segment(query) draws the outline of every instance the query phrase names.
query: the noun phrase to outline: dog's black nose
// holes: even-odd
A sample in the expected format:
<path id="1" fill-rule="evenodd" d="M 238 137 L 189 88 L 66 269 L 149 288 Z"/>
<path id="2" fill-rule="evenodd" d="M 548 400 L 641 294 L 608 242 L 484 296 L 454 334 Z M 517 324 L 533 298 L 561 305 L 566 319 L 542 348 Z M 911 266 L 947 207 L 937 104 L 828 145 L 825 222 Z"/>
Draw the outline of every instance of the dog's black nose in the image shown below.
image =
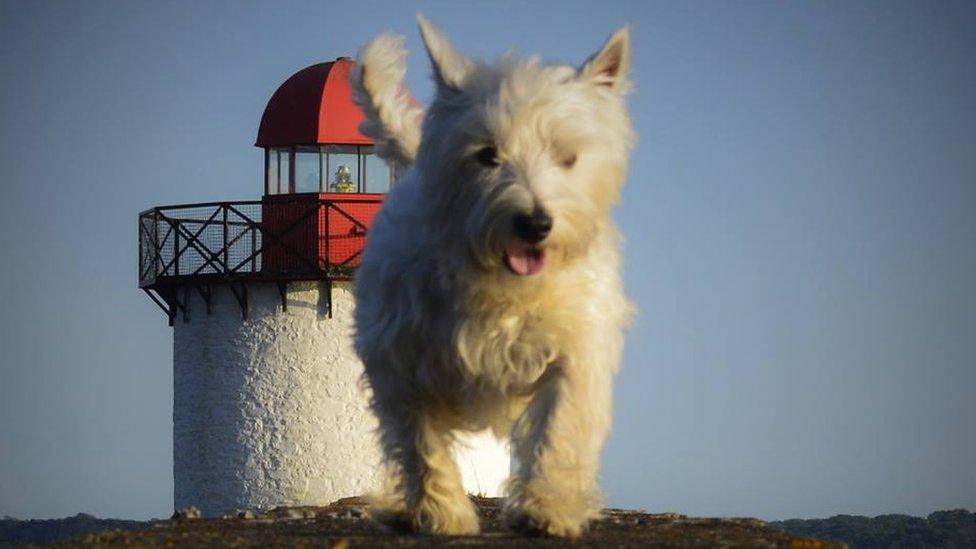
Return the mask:
<path id="1" fill-rule="evenodd" d="M 534 244 L 540 242 L 545 239 L 551 230 L 553 223 L 552 218 L 544 211 L 540 209 L 536 209 L 531 215 L 522 214 L 518 215 L 514 218 L 514 229 L 517 236 L 527 242 Z"/>

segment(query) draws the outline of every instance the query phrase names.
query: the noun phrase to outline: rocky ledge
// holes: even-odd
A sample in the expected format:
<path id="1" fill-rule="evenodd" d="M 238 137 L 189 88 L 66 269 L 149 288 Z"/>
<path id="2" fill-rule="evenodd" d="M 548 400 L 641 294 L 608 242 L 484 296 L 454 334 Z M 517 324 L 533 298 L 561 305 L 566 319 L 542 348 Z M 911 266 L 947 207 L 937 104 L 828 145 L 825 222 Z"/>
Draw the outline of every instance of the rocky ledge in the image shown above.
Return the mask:
<path id="1" fill-rule="evenodd" d="M 638 511 L 607 509 L 602 519 L 594 522 L 587 534 L 571 543 L 564 539 L 523 537 L 506 531 L 499 520 L 499 499 L 475 497 L 482 519 L 483 534 L 476 536 L 423 536 L 390 532 L 368 519 L 364 502 L 358 498 L 348 498 L 324 507 L 302 507 L 280 508 L 265 512 L 242 511 L 217 519 L 194 518 L 194 512 L 178 512 L 173 519 L 153 522 L 145 529 L 134 531 L 116 531 L 85 535 L 54 543 L 49 546 L 147 546 L 323 547 L 338 548 L 369 547 L 426 547 L 439 546 L 462 547 L 563 547 L 569 545 L 581 547 L 761 547 L 838 548 L 845 544 L 795 537 L 755 519 L 692 518 L 673 513 L 651 514 Z"/>

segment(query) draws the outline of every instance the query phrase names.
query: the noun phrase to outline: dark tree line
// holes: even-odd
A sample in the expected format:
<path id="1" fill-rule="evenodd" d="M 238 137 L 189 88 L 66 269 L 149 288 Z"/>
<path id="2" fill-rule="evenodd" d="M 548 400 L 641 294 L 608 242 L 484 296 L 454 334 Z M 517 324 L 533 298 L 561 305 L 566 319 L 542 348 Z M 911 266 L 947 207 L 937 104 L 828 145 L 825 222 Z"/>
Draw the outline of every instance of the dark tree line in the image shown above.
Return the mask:
<path id="1" fill-rule="evenodd" d="M 893 514 L 874 517 L 839 515 L 826 519 L 794 519 L 769 523 L 793 535 L 846 542 L 854 549 L 895 548 L 976 548 L 976 514 L 962 509 L 936 512 L 924 518 Z"/>

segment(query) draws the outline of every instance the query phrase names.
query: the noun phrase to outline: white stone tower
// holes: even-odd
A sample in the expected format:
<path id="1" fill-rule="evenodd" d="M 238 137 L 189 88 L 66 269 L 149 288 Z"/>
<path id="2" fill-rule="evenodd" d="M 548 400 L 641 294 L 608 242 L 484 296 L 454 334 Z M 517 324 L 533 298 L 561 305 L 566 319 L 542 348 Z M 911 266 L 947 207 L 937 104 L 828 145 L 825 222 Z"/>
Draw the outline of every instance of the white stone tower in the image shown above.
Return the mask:
<path id="1" fill-rule="evenodd" d="M 360 379 L 362 367 L 351 346 L 353 300 L 351 284 L 370 224 L 392 182 L 394 173 L 372 152 L 372 142 L 357 131 L 363 115 L 352 102 L 348 77 L 353 61 L 343 58 L 302 69 L 278 88 L 266 107 L 256 143 L 265 150 L 265 193 L 261 200 L 156 207 L 139 214 L 139 286 L 167 313 L 174 337 L 174 507 L 196 506 L 209 516 L 240 509 L 296 505 L 322 505 L 343 497 L 365 494 L 378 486 L 380 454 L 373 433 L 375 426 Z M 510 467 L 507 448 L 486 434 L 470 438 L 456 452 L 469 492 L 497 496 Z"/>

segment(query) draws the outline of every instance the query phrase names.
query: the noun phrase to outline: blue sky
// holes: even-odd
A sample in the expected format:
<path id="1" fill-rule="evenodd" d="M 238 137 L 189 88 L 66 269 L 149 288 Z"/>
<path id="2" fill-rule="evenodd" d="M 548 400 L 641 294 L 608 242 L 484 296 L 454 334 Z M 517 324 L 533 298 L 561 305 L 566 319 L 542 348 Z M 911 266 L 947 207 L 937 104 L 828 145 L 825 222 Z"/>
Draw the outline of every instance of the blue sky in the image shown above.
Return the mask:
<path id="1" fill-rule="evenodd" d="M 561 62 L 580 63 L 620 24 L 632 24 L 635 91 L 629 101 L 640 137 L 617 218 L 627 238 L 625 286 L 642 313 L 630 334 L 615 399 L 615 428 L 606 450 L 603 482 L 610 505 L 702 515 L 748 515 L 769 519 L 897 512 L 915 514 L 976 505 L 976 151 L 976 5 L 965 2 L 398 2 L 0 2 L 0 9 L 0 365 L 0 514 L 38 518 L 76 514 L 144 518 L 170 515 L 172 503 L 172 334 L 160 312 L 136 287 L 136 214 L 153 205 L 259 197 L 263 157 L 253 145 L 264 104 L 284 78 L 307 65 L 354 53 L 365 40 L 386 29 L 406 34 L 411 55 L 408 81 L 421 100 L 432 92 L 413 17 L 419 10 L 445 28 L 460 50 L 491 58 L 511 48 Z"/>

